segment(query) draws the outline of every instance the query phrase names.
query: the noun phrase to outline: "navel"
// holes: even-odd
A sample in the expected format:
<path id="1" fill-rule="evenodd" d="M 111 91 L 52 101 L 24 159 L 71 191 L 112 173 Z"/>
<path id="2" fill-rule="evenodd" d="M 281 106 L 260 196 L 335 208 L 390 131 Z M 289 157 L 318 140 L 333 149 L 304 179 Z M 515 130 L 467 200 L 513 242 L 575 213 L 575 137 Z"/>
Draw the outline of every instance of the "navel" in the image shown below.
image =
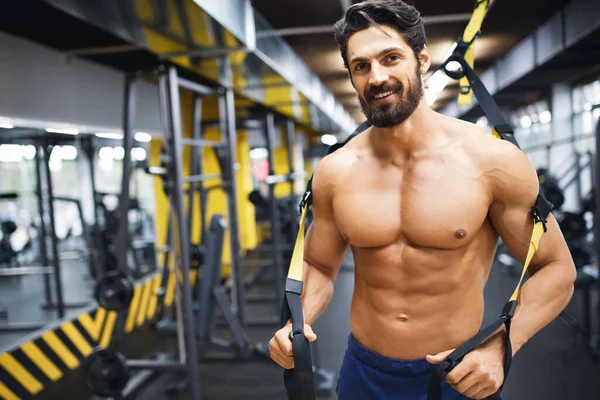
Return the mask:
<path id="1" fill-rule="evenodd" d="M 466 237 L 467 233 L 464 229 L 460 229 L 455 232 L 455 237 L 458 239 L 462 239 Z"/>
<path id="2" fill-rule="evenodd" d="M 400 314 L 397 319 L 399 320 L 397 321 L 403 322 L 407 322 L 408 320 L 408 316 L 405 314 Z"/>

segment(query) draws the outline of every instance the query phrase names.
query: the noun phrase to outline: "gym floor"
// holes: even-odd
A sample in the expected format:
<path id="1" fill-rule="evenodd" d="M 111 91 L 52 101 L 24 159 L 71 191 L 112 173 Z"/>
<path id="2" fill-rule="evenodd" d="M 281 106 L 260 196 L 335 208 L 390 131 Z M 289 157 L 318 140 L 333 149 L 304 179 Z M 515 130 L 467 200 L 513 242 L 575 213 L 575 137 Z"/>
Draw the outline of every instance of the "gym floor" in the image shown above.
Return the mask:
<path id="1" fill-rule="evenodd" d="M 22 276 L 6 277 L 0 277 L 0 309 L 7 309 L 8 316 L 7 320 L 9 324 L 38 323 L 42 326 L 54 321 L 58 318 L 56 309 L 46 309 L 41 306 L 45 303 L 44 290 L 44 277 L 38 274 Z M 67 307 L 65 309 L 65 315 L 75 315 L 90 305 L 94 304 L 93 295 L 95 281 L 89 278 L 85 264 L 78 260 L 62 260 L 61 265 L 62 284 L 64 288 L 64 297 L 63 301 Z M 0 349 L 4 349 L 24 337 L 24 331 L 14 331 L 6 332 L 2 331 L 0 335 Z M 53 275 L 48 275 L 51 282 L 51 293 L 53 304 L 57 301 L 54 289 L 54 280 Z"/>

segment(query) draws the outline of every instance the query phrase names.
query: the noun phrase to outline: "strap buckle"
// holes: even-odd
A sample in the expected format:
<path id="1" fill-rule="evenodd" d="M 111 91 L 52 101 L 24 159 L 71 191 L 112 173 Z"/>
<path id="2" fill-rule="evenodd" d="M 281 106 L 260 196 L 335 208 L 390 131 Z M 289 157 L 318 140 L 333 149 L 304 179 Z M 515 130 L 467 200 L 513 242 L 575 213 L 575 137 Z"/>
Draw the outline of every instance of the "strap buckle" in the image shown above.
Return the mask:
<path id="1" fill-rule="evenodd" d="M 509 318 L 509 319 L 513 317 L 516 311 L 518 304 L 519 303 L 515 300 L 511 300 L 506 303 L 505 304 L 502 311 L 501 317 L 505 317 Z"/>
<path id="2" fill-rule="evenodd" d="M 456 47 L 453 52 L 453 55 L 459 56 L 464 58 L 465 55 L 467 50 L 481 34 L 481 30 L 479 30 L 473 37 L 470 42 L 463 41 L 461 37 L 458 38 Z"/>
<path id="3" fill-rule="evenodd" d="M 305 192 L 305 193 L 302 200 L 299 205 L 299 214 L 301 215 L 302 213 L 304 208 L 311 205 L 312 201 L 312 192 L 313 191 L 309 190 Z"/>
<path id="4" fill-rule="evenodd" d="M 532 212 L 534 219 L 534 223 L 542 223 L 544 230 L 544 232 L 547 232 L 547 220 L 546 220 L 537 206 L 533 206 L 532 208 Z"/>

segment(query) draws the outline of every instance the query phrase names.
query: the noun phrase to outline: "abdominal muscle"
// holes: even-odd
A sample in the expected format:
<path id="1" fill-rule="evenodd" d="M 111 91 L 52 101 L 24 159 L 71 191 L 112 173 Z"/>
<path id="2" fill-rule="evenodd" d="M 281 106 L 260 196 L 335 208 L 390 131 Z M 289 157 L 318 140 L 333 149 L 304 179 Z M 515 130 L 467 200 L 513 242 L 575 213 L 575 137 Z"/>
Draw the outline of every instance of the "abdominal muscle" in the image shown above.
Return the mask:
<path id="1" fill-rule="evenodd" d="M 483 291 L 492 260 L 482 265 L 475 253 L 481 254 L 481 248 L 476 251 L 472 249 L 419 251 L 421 250 L 404 251 L 403 262 L 390 254 L 399 254 L 394 249 L 372 250 L 353 249 L 355 260 L 355 288 L 351 306 L 350 324 L 352 335 L 361 345 L 381 355 L 397 360 L 412 360 L 424 358 L 428 354 L 434 354 L 460 346 L 480 330 L 484 311 Z"/>

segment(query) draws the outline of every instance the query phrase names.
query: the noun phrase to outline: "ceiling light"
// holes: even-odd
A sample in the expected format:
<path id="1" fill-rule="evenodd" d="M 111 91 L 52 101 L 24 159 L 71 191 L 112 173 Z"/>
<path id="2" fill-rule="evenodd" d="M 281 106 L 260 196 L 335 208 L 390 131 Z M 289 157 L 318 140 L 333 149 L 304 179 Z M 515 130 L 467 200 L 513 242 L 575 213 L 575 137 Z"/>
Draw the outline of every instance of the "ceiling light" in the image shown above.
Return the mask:
<path id="1" fill-rule="evenodd" d="M 123 160 L 125 152 L 123 147 L 119 146 L 113 148 L 113 156 L 114 160 Z"/>
<path id="2" fill-rule="evenodd" d="M 150 142 L 152 138 L 150 134 L 143 132 L 137 132 L 135 135 L 135 140 L 139 142 Z"/>
<path id="3" fill-rule="evenodd" d="M 62 169 L 62 156 L 61 147 L 63 146 L 54 146 L 51 151 L 49 161 L 49 169 L 53 172 L 60 172 Z"/>
<path id="4" fill-rule="evenodd" d="M 337 139 L 334 135 L 328 134 L 326 134 L 321 136 L 321 140 L 323 144 L 330 146 L 335 144 L 339 141 Z"/>
<path id="5" fill-rule="evenodd" d="M 543 111 L 539 114 L 539 119 L 541 123 L 548 123 L 550 122 L 552 118 L 551 116 L 551 112 L 547 110 Z"/>
<path id="6" fill-rule="evenodd" d="M 14 125 L 7 123 L 0 123 L 0 128 L 9 129 L 15 128 L 14 127 Z"/>
<path id="7" fill-rule="evenodd" d="M 532 124 L 531 118 L 528 116 L 522 116 L 520 120 L 521 127 L 526 128 L 530 128 Z"/>
<path id="8" fill-rule="evenodd" d="M 31 160 L 35 159 L 35 158 L 37 151 L 36 147 L 32 145 L 23 145 L 21 146 L 21 150 L 23 157 L 27 160 Z"/>
<path id="9" fill-rule="evenodd" d="M 268 155 L 268 150 L 265 148 L 255 148 L 251 150 L 249 154 L 251 159 L 256 160 L 261 160 L 265 159 Z"/>
<path id="10" fill-rule="evenodd" d="M 13 145 L 0 145 L 0 162 L 7 163 L 13 163 L 20 162 L 22 158 L 22 153 L 21 146 L 12 144 Z"/>
<path id="11" fill-rule="evenodd" d="M 75 146 L 69 145 L 64 145 L 60 147 L 60 158 L 67 161 L 74 160 L 77 158 L 77 149 Z"/>
<path id="12" fill-rule="evenodd" d="M 131 151 L 132 158 L 136 161 L 142 161 L 146 160 L 147 156 L 147 153 L 145 149 L 140 147 L 133 147 Z"/>
<path id="13" fill-rule="evenodd" d="M 102 138 L 110 139 L 114 139 L 119 140 L 123 139 L 123 135 L 119 133 L 113 132 L 105 132 L 103 133 L 96 133 L 95 136 Z"/>
<path id="14" fill-rule="evenodd" d="M 67 134 L 72 135 L 77 135 L 79 134 L 79 130 L 72 128 L 46 128 L 45 131 L 51 133 Z"/>
<path id="15" fill-rule="evenodd" d="M 99 149 L 99 159 L 102 160 L 114 160 L 114 151 L 113 147 L 103 147 Z"/>

